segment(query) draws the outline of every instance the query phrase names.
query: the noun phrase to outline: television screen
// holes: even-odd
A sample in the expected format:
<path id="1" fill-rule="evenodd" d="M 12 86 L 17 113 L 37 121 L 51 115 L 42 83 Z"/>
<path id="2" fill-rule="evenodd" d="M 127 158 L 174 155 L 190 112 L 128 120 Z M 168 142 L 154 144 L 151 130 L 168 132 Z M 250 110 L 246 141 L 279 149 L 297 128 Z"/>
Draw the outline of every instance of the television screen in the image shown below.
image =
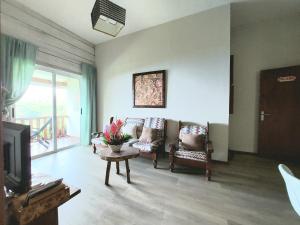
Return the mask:
<path id="1" fill-rule="evenodd" d="M 31 184 L 31 165 L 30 142 L 30 126 L 26 125 L 7 122 L 3 122 L 3 142 L 4 158 L 4 162 L 5 184 L 6 188 L 16 193 L 23 193 L 27 192 L 30 188 Z"/>

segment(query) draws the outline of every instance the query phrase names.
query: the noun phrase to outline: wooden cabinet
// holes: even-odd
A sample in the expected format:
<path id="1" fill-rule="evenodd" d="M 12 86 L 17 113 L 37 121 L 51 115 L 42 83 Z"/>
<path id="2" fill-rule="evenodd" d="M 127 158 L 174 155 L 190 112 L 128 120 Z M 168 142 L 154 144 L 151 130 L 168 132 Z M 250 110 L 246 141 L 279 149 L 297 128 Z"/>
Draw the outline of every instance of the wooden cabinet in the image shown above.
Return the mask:
<path id="1" fill-rule="evenodd" d="M 13 225 L 58 225 L 58 207 L 68 201 L 75 196 L 80 193 L 80 189 L 72 188 L 63 183 L 51 189 L 36 196 L 29 201 L 28 205 L 24 206 L 27 194 L 21 195 L 12 199 L 11 198 L 10 208 L 9 208 L 11 216 L 10 220 L 11 220 L 10 224 Z"/>

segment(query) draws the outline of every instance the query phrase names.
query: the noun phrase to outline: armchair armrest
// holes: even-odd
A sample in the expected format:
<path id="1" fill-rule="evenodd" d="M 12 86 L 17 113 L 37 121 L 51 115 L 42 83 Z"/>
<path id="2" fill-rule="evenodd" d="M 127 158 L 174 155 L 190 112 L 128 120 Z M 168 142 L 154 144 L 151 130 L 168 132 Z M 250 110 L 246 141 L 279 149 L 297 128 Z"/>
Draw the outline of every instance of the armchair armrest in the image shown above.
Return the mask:
<path id="1" fill-rule="evenodd" d="M 162 139 L 153 140 L 155 141 L 151 142 L 152 145 L 157 145 L 157 146 L 162 144 L 164 141 L 164 139 L 160 138 Z"/>
<path id="2" fill-rule="evenodd" d="M 91 134 L 92 138 L 98 138 L 102 136 L 103 134 L 103 132 L 94 132 L 92 133 Z"/>
<path id="3" fill-rule="evenodd" d="M 168 153 L 172 155 L 176 152 L 175 151 L 179 149 L 179 148 L 178 144 L 169 144 L 170 152 Z"/>
<path id="4" fill-rule="evenodd" d="M 138 140 L 140 139 L 131 139 L 127 142 L 128 146 L 132 147 L 133 145 L 134 144 L 140 141 Z"/>

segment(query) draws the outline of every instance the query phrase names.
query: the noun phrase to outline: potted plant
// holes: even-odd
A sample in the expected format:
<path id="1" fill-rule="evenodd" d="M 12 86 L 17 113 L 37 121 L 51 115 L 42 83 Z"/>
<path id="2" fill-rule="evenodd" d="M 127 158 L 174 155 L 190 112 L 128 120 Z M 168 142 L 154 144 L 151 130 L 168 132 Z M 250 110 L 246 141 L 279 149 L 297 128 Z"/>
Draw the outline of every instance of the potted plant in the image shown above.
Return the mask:
<path id="1" fill-rule="evenodd" d="M 126 142 L 133 137 L 130 136 L 132 135 L 124 134 L 122 133 L 121 129 L 124 124 L 122 120 L 118 120 L 115 122 L 113 122 L 109 125 L 107 125 L 104 131 L 103 136 L 103 143 L 104 143 L 114 152 L 120 152 L 120 150 L 122 146 L 122 144 Z"/>

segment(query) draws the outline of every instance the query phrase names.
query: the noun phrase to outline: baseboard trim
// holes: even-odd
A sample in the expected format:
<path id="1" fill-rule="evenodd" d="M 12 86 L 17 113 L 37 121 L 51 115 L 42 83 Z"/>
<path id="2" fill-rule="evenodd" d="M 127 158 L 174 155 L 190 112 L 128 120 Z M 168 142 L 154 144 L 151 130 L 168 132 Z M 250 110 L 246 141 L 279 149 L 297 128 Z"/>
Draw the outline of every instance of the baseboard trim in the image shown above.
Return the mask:
<path id="1" fill-rule="evenodd" d="M 229 164 L 229 161 L 225 161 L 215 160 L 212 159 L 211 161 L 215 164 Z"/>
<path id="2" fill-rule="evenodd" d="M 232 160 L 235 154 L 243 155 L 247 155 L 258 156 L 258 153 L 256 152 L 246 152 L 230 149 L 228 151 L 228 157 L 229 161 Z"/>
<path id="3" fill-rule="evenodd" d="M 229 149 L 229 153 L 240 154 L 254 155 L 258 155 L 258 153 L 256 152 L 246 152 L 237 150 Z"/>

